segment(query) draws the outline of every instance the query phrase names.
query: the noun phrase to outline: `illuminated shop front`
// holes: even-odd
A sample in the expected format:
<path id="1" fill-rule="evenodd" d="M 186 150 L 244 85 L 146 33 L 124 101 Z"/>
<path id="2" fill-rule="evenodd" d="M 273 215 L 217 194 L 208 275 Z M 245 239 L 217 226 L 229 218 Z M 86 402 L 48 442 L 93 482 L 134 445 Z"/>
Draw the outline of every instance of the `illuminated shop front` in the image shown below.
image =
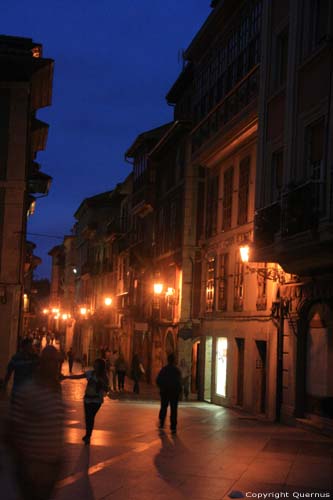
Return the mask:
<path id="1" fill-rule="evenodd" d="M 228 341 L 226 337 L 218 337 L 216 344 L 216 368 L 215 373 L 216 377 L 215 382 L 215 391 L 217 396 L 226 397 L 227 370 L 227 357 Z"/>

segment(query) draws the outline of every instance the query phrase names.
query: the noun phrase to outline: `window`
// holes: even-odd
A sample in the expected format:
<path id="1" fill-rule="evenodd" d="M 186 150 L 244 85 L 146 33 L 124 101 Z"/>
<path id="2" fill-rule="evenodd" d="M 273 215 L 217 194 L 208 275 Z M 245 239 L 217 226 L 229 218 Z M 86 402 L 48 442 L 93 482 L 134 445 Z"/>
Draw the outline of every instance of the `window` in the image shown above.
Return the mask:
<path id="1" fill-rule="evenodd" d="M 211 237 L 216 234 L 217 230 L 217 216 L 218 198 L 219 176 L 215 176 L 208 179 L 207 191 L 206 208 L 206 236 L 207 238 Z"/>
<path id="2" fill-rule="evenodd" d="M 272 156 L 271 169 L 271 201 L 273 202 L 278 200 L 281 198 L 281 194 L 283 182 L 283 149 L 273 152 Z"/>
<path id="3" fill-rule="evenodd" d="M 219 265 L 218 288 L 218 302 L 217 309 L 220 311 L 227 311 L 227 292 L 228 288 L 227 284 L 228 274 L 228 254 L 221 254 L 219 258 Z"/>
<path id="4" fill-rule="evenodd" d="M 238 250 L 236 256 L 235 266 L 234 281 L 234 311 L 243 311 L 244 287 L 244 266 L 241 260 L 240 255 Z"/>
<path id="5" fill-rule="evenodd" d="M 232 218 L 232 210 L 233 188 L 233 176 L 234 172 L 233 167 L 230 167 L 224 174 L 223 202 L 222 230 L 226 230 L 231 228 Z"/>
<path id="6" fill-rule="evenodd" d="M 246 157 L 240 162 L 239 175 L 238 203 L 238 225 L 245 224 L 248 220 L 248 203 L 249 193 L 250 171 L 250 157 Z"/>
<path id="7" fill-rule="evenodd" d="M 256 306 L 257 310 L 266 310 L 267 306 L 267 279 L 265 275 L 265 273 L 257 273 L 257 297 Z M 267 267 L 267 263 L 263 263 L 258 267 L 266 269 Z"/>
<path id="8" fill-rule="evenodd" d="M 147 156 L 144 154 L 141 155 L 135 158 L 134 163 L 134 187 L 138 188 L 139 187 L 144 183 L 145 179 L 145 174 L 147 166 Z"/>
<path id="9" fill-rule="evenodd" d="M 215 257 L 208 259 L 207 271 L 206 294 L 206 312 L 213 312 L 214 308 L 215 288 Z"/>
<path id="10" fill-rule="evenodd" d="M 317 209 L 323 210 L 324 204 L 324 181 L 323 162 L 324 156 L 325 134 L 325 122 L 324 117 L 320 119 L 306 128 L 306 135 L 305 139 L 306 143 L 306 166 L 307 170 L 305 174 L 306 179 L 310 179 L 314 181 L 313 192 L 315 205 Z"/>
<path id="11" fill-rule="evenodd" d="M 312 39 L 312 48 L 317 47 L 326 38 L 328 33 L 329 11 L 329 0 L 313 0 L 312 4 L 311 15 L 311 19 L 312 27 L 311 31 Z"/>
<path id="12" fill-rule="evenodd" d="M 287 76 L 288 56 L 288 32 L 286 28 L 284 31 L 277 36 L 276 43 L 276 67 L 274 87 L 277 88 L 285 84 Z"/>

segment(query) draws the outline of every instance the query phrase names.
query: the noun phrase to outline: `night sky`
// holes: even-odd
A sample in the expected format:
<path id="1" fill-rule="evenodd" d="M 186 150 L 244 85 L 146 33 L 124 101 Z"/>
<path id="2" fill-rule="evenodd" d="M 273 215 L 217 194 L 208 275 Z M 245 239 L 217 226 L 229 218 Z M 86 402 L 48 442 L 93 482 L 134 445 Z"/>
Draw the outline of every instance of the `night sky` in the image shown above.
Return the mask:
<path id="1" fill-rule="evenodd" d="M 84 198 L 111 189 L 130 172 L 130 166 L 124 160 L 124 153 L 138 134 L 172 119 L 172 108 L 166 104 L 165 96 L 182 69 L 178 57 L 179 49 L 185 49 L 210 12 L 210 0 L 95 0 L 56 0 L 44 1 L 11 0 L 0 7 L 0 34 L 25 36 L 43 44 L 43 56 L 55 59 L 55 68 L 52 106 L 38 111 L 38 117 L 50 124 L 47 151 L 39 153 L 37 159 L 42 166 L 42 170 L 54 178 L 49 196 L 38 201 L 35 214 L 29 221 L 29 232 L 62 237 L 65 233 L 69 235 L 74 222 L 73 214 Z M 37 269 L 36 278 L 49 275 L 50 260 L 46 252 L 55 245 L 61 243 L 61 239 L 34 236 L 30 234 L 28 238 L 37 244 L 36 254 L 42 257 L 44 263 Z"/>

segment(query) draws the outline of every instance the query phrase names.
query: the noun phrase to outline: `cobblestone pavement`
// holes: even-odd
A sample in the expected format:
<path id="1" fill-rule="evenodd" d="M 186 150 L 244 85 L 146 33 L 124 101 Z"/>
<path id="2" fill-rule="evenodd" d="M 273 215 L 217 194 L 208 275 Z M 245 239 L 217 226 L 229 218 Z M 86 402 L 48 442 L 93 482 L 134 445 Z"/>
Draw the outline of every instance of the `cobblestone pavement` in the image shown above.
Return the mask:
<path id="1" fill-rule="evenodd" d="M 319 498 L 326 493 L 326 498 L 333 498 L 333 440 L 304 430 L 264 422 L 235 411 L 208 404 L 195 402 L 181 403 L 179 410 L 179 426 L 177 435 L 171 435 L 168 428 L 163 432 L 157 431 L 158 401 L 132 399 L 131 393 L 126 393 L 118 399 L 107 398 L 96 418 L 96 423 L 90 448 L 83 446 L 81 439 L 84 433 L 82 399 L 85 384 L 83 380 L 64 380 L 63 391 L 67 407 L 66 434 L 66 453 L 62 475 L 55 496 L 55 500 L 173 500 L 189 498 L 196 500 L 220 500 L 232 497 L 258 498 L 259 494 L 271 494 L 260 498 L 310 498 L 310 494 L 317 493 L 311 498 Z M 0 459 L 0 476 L 1 500 L 11 500 L 17 498 L 10 480 L 10 467 L 3 450 Z"/>

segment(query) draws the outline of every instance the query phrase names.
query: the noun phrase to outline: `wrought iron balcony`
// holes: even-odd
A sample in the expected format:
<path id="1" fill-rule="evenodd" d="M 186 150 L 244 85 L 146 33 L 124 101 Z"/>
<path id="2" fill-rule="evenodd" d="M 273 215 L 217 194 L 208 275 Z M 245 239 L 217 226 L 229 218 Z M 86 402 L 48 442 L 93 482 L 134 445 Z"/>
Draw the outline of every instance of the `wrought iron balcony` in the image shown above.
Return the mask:
<path id="1" fill-rule="evenodd" d="M 254 220 L 254 234 L 255 244 L 257 248 L 260 248 L 272 244 L 274 241 L 275 234 L 280 231 L 281 206 L 279 201 L 272 204 L 261 209 L 256 212 Z"/>
<path id="2" fill-rule="evenodd" d="M 285 194 L 282 199 L 281 228 L 281 233 L 283 238 L 289 237 L 304 231 L 317 228 L 320 211 L 320 207 L 322 200 L 322 186 L 320 183 L 313 181 L 308 182 L 296 187 Z"/>

